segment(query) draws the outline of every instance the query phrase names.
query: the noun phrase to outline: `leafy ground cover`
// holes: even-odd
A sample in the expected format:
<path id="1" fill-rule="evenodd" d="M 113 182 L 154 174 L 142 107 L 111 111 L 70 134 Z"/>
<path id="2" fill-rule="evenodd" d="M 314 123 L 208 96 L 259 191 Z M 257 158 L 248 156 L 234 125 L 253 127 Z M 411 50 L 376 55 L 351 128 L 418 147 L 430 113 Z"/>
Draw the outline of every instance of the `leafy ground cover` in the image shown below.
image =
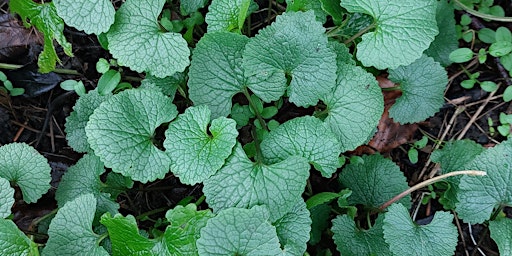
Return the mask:
<path id="1" fill-rule="evenodd" d="M 508 23 L 512 8 L 506 1 L 429 1 L 397 0 L 390 1 L 346 0 L 259 1 L 245 0 L 212 0 L 168 1 L 162 0 L 92 1 L 60 0 L 38 3 L 28 0 L 1 2 L 0 33 L 0 49 L 0 251 L 2 255 L 478 255 L 511 255 L 512 227 L 510 207 L 512 203 L 512 143 L 509 139 L 512 121 L 512 34 Z"/>

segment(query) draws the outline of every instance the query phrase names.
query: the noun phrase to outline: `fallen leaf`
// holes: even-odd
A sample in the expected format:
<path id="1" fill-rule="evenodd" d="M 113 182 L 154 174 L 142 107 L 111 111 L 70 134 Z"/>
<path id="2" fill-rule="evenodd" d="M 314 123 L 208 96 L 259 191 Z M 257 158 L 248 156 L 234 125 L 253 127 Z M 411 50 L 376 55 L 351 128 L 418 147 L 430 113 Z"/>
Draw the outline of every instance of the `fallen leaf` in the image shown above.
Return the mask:
<path id="1" fill-rule="evenodd" d="M 0 41 L 0 62 L 10 62 L 18 60 L 26 56 L 29 46 L 35 44 L 42 45 L 42 38 L 39 34 L 35 29 L 28 29 L 23 26 L 16 18 L 9 14 L 0 14 L 0 38 L 3 38 Z"/>

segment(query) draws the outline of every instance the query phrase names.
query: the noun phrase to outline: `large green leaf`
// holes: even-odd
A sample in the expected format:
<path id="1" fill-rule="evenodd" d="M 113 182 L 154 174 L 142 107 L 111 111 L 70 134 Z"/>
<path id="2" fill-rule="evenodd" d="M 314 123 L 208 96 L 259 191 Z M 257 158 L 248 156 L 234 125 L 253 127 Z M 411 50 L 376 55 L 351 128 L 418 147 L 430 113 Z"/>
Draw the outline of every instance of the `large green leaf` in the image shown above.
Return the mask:
<path id="1" fill-rule="evenodd" d="M 259 31 L 259 33 L 247 43 L 243 56 L 243 66 L 246 76 L 249 80 L 248 86 L 255 94 L 266 102 L 278 100 L 284 94 L 286 89 L 290 100 L 298 106 L 305 106 L 316 105 L 318 100 L 330 93 L 335 85 L 336 73 L 336 56 L 327 46 L 327 38 L 324 33 L 325 29 L 320 22 L 316 21 L 313 11 L 301 12 L 284 13 L 276 18 L 274 23 Z"/>
<path id="2" fill-rule="evenodd" d="M 203 8 L 208 1 L 206 0 L 183 0 L 181 1 L 180 2 L 180 11 L 183 16 L 188 15 L 194 12 L 198 11 L 198 9 Z"/>
<path id="3" fill-rule="evenodd" d="M 486 176 L 465 176 L 460 179 L 459 190 L 457 198 L 459 202 L 456 205 L 456 210 L 460 218 L 469 223 L 481 223 L 490 218 L 494 208 L 500 205 L 512 205 L 512 140 L 507 140 L 496 146 L 483 152 L 474 159 L 466 168 L 470 170 L 479 170 L 488 172 Z"/>
<path id="4" fill-rule="evenodd" d="M 342 185 L 348 188 L 353 192 L 348 199 L 350 204 L 362 204 L 368 207 L 377 208 L 400 193 L 409 188 L 406 179 L 398 166 L 389 159 L 385 158 L 378 154 L 372 155 L 364 155 L 362 158 L 363 162 L 352 162 L 343 169 L 339 178 Z M 410 208 L 411 204 L 411 197 L 409 195 L 402 198 L 399 202 Z"/>
<path id="5" fill-rule="evenodd" d="M 257 10 L 258 7 L 253 0 L 212 0 L 212 2 L 208 8 L 208 12 L 206 16 L 205 20 L 208 25 L 207 29 L 209 33 L 216 31 L 236 31 L 240 33 L 241 29 L 242 30 L 245 19 L 255 10 Z"/>
<path id="6" fill-rule="evenodd" d="M 79 97 L 75 104 L 71 113 L 66 119 L 65 127 L 66 137 L 69 146 L 70 146 L 76 151 L 82 153 L 92 151 L 87 140 L 87 136 L 85 130 L 86 125 L 89 120 L 89 118 L 98 106 L 112 95 L 100 95 L 96 89 L 90 91 L 86 94 Z"/>
<path id="7" fill-rule="evenodd" d="M 360 67 L 342 63 L 342 62 L 351 60 L 347 58 L 346 60 L 340 59 L 337 64 L 343 67 L 338 67 L 338 73 L 337 84 L 334 91 L 321 99 L 327 104 L 328 115 L 324 121 L 337 137 L 341 145 L 341 152 L 352 150 L 370 140 L 375 131 L 384 109 L 384 102 L 382 94 L 375 77 Z"/>
<path id="8" fill-rule="evenodd" d="M 61 45 L 65 53 L 69 56 L 73 56 L 71 43 L 68 43 L 63 33 L 64 27 L 64 21 L 58 16 L 53 2 L 42 4 L 38 4 L 31 0 L 17 0 L 15 1 L 10 1 L 9 6 L 11 11 L 20 15 L 23 21 L 26 26 L 33 25 L 44 35 L 44 44 L 43 49 L 38 58 L 39 71 L 43 73 L 47 73 L 54 70 L 57 61 L 60 61 L 57 56 L 53 42 L 55 39 L 59 45 Z"/>
<path id="9" fill-rule="evenodd" d="M 80 0 L 76 1 L 72 0 L 56 0 L 52 2 L 56 6 L 57 13 L 66 23 L 68 25 L 84 31 L 85 33 L 92 34 L 99 34 L 108 31 L 110 27 L 114 22 L 115 10 L 112 4 L 109 0 Z"/>
<path id="10" fill-rule="evenodd" d="M 437 3 L 436 19 L 439 33 L 429 47 L 425 52 L 425 54 L 431 57 L 445 67 L 448 66 L 453 62 L 448 57 L 450 53 L 458 48 L 458 42 L 456 28 L 456 23 L 454 15 L 454 10 L 453 3 L 448 3 L 447 0 L 442 0 Z"/>
<path id="11" fill-rule="evenodd" d="M 98 245 L 101 238 L 101 236 L 94 233 L 92 229 L 92 224 L 96 209 L 96 198 L 91 194 L 84 194 L 66 203 L 57 213 L 50 224 L 48 232 L 49 238 L 46 246 L 43 251 L 44 255 L 77 255 L 98 256 L 109 255 L 105 249 Z"/>
<path id="12" fill-rule="evenodd" d="M 141 82 L 141 88 L 149 88 L 154 86 L 160 89 L 166 95 L 172 100 L 174 99 L 176 92 L 180 85 L 185 84 L 186 78 L 185 73 L 178 72 L 173 75 L 163 78 L 159 78 L 148 74 Z"/>
<path id="13" fill-rule="evenodd" d="M 491 234 L 491 238 L 495 241 L 498 247 L 500 255 L 512 255 L 512 219 L 506 218 L 507 219 L 495 220 L 489 222 L 489 229 Z"/>
<path id="14" fill-rule="evenodd" d="M 362 37 L 362 41 L 357 46 L 357 58 L 361 61 L 364 66 L 373 66 L 379 69 L 396 68 L 401 65 L 406 65 L 410 64 L 420 57 L 423 51 L 427 49 L 438 33 L 436 21 L 436 0 L 425 0 L 421 1 L 413 0 L 399 0 L 379 1 L 357 0 L 345 0 L 341 2 L 341 6 L 345 8 L 350 12 L 354 12 L 368 14 L 374 18 L 374 31 L 366 33 Z"/>
<path id="15" fill-rule="evenodd" d="M 210 111 L 207 106 L 203 105 L 195 107 L 190 107 L 186 109 L 184 114 L 179 115 L 176 120 L 171 123 L 167 131 L 165 132 L 166 138 L 164 145 L 171 159 L 171 170 L 180 180 L 183 184 L 194 184 L 202 182 L 209 178 L 213 174 L 224 165 L 226 158 L 230 155 L 237 140 L 238 133 L 235 121 L 224 117 L 220 117 L 210 122 Z"/>
<path id="16" fill-rule="evenodd" d="M 102 213 L 107 212 L 116 213 L 120 206 L 115 201 L 111 199 L 110 195 L 101 191 L 107 186 L 100 180 L 100 176 L 105 172 L 104 166 L 98 156 L 87 154 L 80 159 L 76 164 L 70 167 L 62 177 L 55 195 L 59 207 L 63 207 L 65 203 L 72 200 L 81 195 L 89 193 L 94 195 L 97 200 L 97 207 L 99 212 Z"/>
<path id="17" fill-rule="evenodd" d="M 200 255 L 208 255 L 212 256 L 217 255 L 221 256 L 228 255 L 257 255 L 266 256 L 281 255 L 281 251 L 278 237 L 276 232 L 276 228 L 272 226 L 269 220 L 270 215 L 265 206 L 255 206 L 250 209 L 234 208 L 230 208 L 219 212 L 218 215 L 208 221 L 205 227 L 201 229 L 201 233 L 200 237 L 197 241 L 197 247 Z"/>
<path id="18" fill-rule="evenodd" d="M 182 206 L 176 206 L 174 209 L 170 210 L 166 213 L 166 217 L 170 224 L 165 231 L 164 236 L 168 250 L 175 255 L 198 255 L 196 243 L 200 236 L 200 231 L 206 224 L 208 219 L 215 217 L 210 210 L 205 210 L 197 211 L 197 208 L 195 204 L 190 204 L 184 207 Z"/>
<path id="19" fill-rule="evenodd" d="M 38 249 L 38 245 L 29 239 L 23 232 L 19 230 L 15 223 L 11 220 L 0 218 L 0 254 L 3 256 L 38 256 L 39 254 Z"/>
<path id="20" fill-rule="evenodd" d="M 327 13 L 323 10 L 321 1 L 319 0 L 286 0 L 287 6 L 286 5 L 286 10 L 287 12 L 306 11 L 310 10 L 314 11 L 317 20 L 321 22 L 321 23 L 325 23 L 327 19 Z M 336 4 L 339 5 L 339 3 Z"/>
<path id="21" fill-rule="evenodd" d="M 236 94 L 242 92 L 246 85 L 246 80 L 244 77 L 242 67 L 242 52 L 246 44 L 249 39 L 245 36 L 226 32 L 219 32 L 215 33 L 208 33 L 203 36 L 197 44 L 193 54 L 190 68 L 188 84 L 189 90 L 189 98 L 197 105 L 206 104 L 212 112 L 212 117 L 227 116 L 230 112 L 232 104 L 230 99 Z"/>
<path id="22" fill-rule="evenodd" d="M 178 113 L 175 106 L 170 99 L 157 90 L 143 89 L 129 89 L 113 96 L 99 106 L 90 117 L 85 128 L 89 143 L 95 154 L 99 156 L 106 166 L 117 172 L 130 177 L 134 180 L 145 182 L 161 178 L 170 170 L 170 159 L 168 155 L 153 144 L 155 130 L 158 126 L 173 119 Z"/>
<path id="23" fill-rule="evenodd" d="M 51 169 L 45 157 L 41 155 L 33 148 L 27 144 L 23 143 L 13 143 L 0 146 L 0 177 L 12 182 L 19 186 L 22 192 L 24 201 L 28 203 L 34 203 L 44 194 L 50 189 L 51 176 L 50 175 Z"/>
<path id="24" fill-rule="evenodd" d="M 439 63 L 434 61 L 431 57 L 424 56 L 409 65 L 397 68 L 389 71 L 389 79 L 399 84 L 399 88 L 402 92 L 402 96 L 396 100 L 395 104 L 389 109 L 389 116 L 399 123 L 412 123 L 422 121 L 436 113 L 444 103 L 444 91 L 448 81 L 447 72 Z"/>
<path id="25" fill-rule="evenodd" d="M 14 202 L 14 189 L 10 187 L 10 185 L 9 181 L 5 179 L 0 177 L 0 218 L 4 218 L 8 217 L 11 213 L 11 207 L 13 206 Z"/>
<path id="26" fill-rule="evenodd" d="M 398 204 L 394 204 L 389 207 L 384 219 L 383 231 L 385 240 L 389 245 L 390 250 L 395 255 L 439 256 L 450 256 L 454 254 L 458 239 L 458 234 L 457 229 L 453 223 L 453 215 L 448 212 L 440 211 L 436 212 L 432 220 L 429 224 L 420 226 L 414 223 L 411 219 L 408 211 L 405 206 Z"/>
<path id="27" fill-rule="evenodd" d="M 440 164 L 441 168 L 441 173 L 445 174 L 454 171 L 467 169 L 466 166 L 473 161 L 476 156 L 483 152 L 484 148 L 479 144 L 470 140 L 455 140 L 447 143 L 442 149 L 434 151 L 431 155 L 431 159 L 432 161 Z M 445 180 L 449 186 L 447 190 L 442 194 L 439 200 L 443 205 L 445 209 L 454 209 L 457 201 L 457 193 L 459 189 L 459 185 L 461 176 L 452 176 L 454 177 L 449 177 Z"/>
<path id="28" fill-rule="evenodd" d="M 283 255 L 295 256 L 298 255 L 303 255 L 306 250 L 308 240 L 309 242 L 312 221 L 310 217 L 310 214 L 303 199 L 301 197 L 290 211 L 278 220 L 271 224 L 276 227 L 277 235 L 283 251 Z"/>
<path id="29" fill-rule="evenodd" d="M 253 163 L 246 155 L 240 144 L 237 144 L 232 155 L 227 160 L 225 165 L 214 175 L 205 181 L 203 191 L 206 197 L 206 201 L 214 211 L 218 211 L 231 207 L 251 207 L 255 205 L 266 204 L 269 208 L 271 216 L 271 220 L 276 220 L 280 218 L 290 210 L 301 196 L 304 190 L 309 173 L 309 165 L 306 159 L 298 156 L 292 156 L 280 162 L 270 165 L 265 165 L 261 163 Z"/>
<path id="30" fill-rule="evenodd" d="M 333 239 L 337 247 L 337 249 L 343 256 L 351 256 L 368 255 L 391 256 L 392 254 L 389 249 L 389 245 L 385 242 L 383 234 L 383 218 L 381 214 L 370 229 L 366 230 L 356 227 L 354 220 L 346 215 L 341 215 L 333 219 L 331 231 L 333 232 Z"/>
<path id="31" fill-rule="evenodd" d="M 171 32 L 161 32 L 157 19 L 166 0 L 127 0 L 117 11 L 115 17 L 115 22 L 111 27 L 107 35 L 109 45 L 109 49 L 113 56 L 118 59 L 119 64 L 125 65 L 138 72 L 149 72 L 153 75 L 161 78 L 172 75 L 177 72 L 183 72 L 189 64 L 189 57 L 190 53 L 187 43 L 180 34 Z"/>
<path id="32" fill-rule="evenodd" d="M 329 177 L 337 170 L 339 163 L 339 156 L 341 152 L 339 143 L 335 135 L 326 127 L 322 121 L 314 117 L 309 116 L 305 116 L 287 121 L 271 132 L 261 143 L 261 150 L 265 160 L 271 163 L 279 162 L 293 155 L 301 156 L 309 160 L 317 170 L 321 172 L 323 177 Z"/>

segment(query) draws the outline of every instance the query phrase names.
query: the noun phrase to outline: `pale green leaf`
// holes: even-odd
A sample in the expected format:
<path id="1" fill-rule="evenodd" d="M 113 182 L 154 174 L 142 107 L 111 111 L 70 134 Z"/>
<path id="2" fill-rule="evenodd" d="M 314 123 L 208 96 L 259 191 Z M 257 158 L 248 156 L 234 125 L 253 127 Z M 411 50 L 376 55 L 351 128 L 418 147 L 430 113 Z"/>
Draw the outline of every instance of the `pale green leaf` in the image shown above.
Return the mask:
<path id="1" fill-rule="evenodd" d="M 341 152 L 340 145 L 335 135 L 326 127 L 322 121 L 314 117 L 309 116 L 305 116 L 289 120 L 284 123 L 267 135 L 261 143 L 261 151 L 265 161 L 273 164 L 284 160 L 289 157 L 294 155 L 301 156 L 308 160 L 324 177 L 331 177 L 336 170 L 339 163 L 338 158 Z"/>
<path id="2" fill-rule="evenodd" d="M 112 254 L 115 256 L 134 255 L 138 255 L 151 256 L 149 255 L 167 256 L 171 255 L 165 246 L 165 242 L 161 240 L 155 240 L 142 236 L 139 232 L 135 218 L 131 214 L 125 217 L 120 214 L 116 214 L 113 218 L 110 213 L 106 213 L 101 218 L 100 222 L 107 228 L 110 240 L 112 244 Z"/>
<path id="3" fill-rule="evenodd" d="M 324 121 L 331 130 L 337 136 L 340 143 L 342 152 L 352 150 L 370 140 L 375 131 L 384 109 L 384 100 L 382 94 L 375 77 L 360 67 L 346 64 L 342 68 L 338 68 L 338 75 L 337 84 L 334 91 L 327 96 L 323 100 L 327 106 L 328 114 Z M 342 66 L 341 62 L 337 63 Z"/>
<path id="4" fill-rule="evenodd" d="M 14 189 L 10 187 L 10 185 L 9 181 L 5 179 L 0 177 L 0 218 L 4 218 L 8 217 L 11 213 L 11 207 L 13 206 L 14 202 Z"/>
<path id="5" fill-rule="evenodd" d="M 66 119 L 65 127 L 66 137 L 69 146 L 70 146 L 77 152 L 83 153 L 92 151 L 87 140 L 87 136 L 85 130 L 86 125 L 89 120 L 89 118 L 98 106 L 112 95 L 99 95 L 97 89 L 89 91 L 86 95 L 79 97 L 75 104 L 71 113 Z"/>
<path id="6" fill-rule="evenodd" d="M 120 206 L 115 201 L 111 199 L 109 194 L 102 192 L 103 184 L 100 179 L 100 175 L 105 172 L 104 166 L 98 156 L 87 154 L 80 159 L 76 164 L 70 167 L 62 177 L 55 195 L 59 207 L 63 207 L 65 203 L 72 200 L 81 195 L 90 193 L 96 196 L 98 212 L 102 213 L 107 212 L 116 213 Z"/>
<path id="7" fill-rule="evenodd" d="M 132 188 L 134 183 L 132 179 L 128 177 L 126 177 L 120 174 L 112 172 L 110 172 L 107 176 L 105 184 L 105 185 L 107 185 L 102 187 L 102 191 L 111 195 L 111 198 L 117 198 L 119 194 L 125 191 L 130 188 Z"/>
<path id="8" fill-rule="evenodd" d="M 148 74 L 141 82 L 141 87 L 143 88 L 148 87 L 155 86 L 161 89 L 164 94 L 168 96 L 172 100 L 174 99 L 176 92 L 180 85 L 185 84 L 186 78 L 186 74 L 178 72 L 170 76 L 163 78 L 159 78 Z"/>
<path id="9" fill-rule="evenodd" d="M 366 155 L 362 156 L 363 163 L 352 162 L 343 169 L 339 178 L 342 185 L 353 191 L 347 201 L 351 204 L 362 204 L 368 207 L 377 208 L 400 193 L 409 188 L 406 179 L 398 166 L 390 160 L 378 154 Z M 411 197 L 408 195 L 397 201 L 403 204 L 409 209 L 411 205 Z"/>
<path id="10" fill-rule="evenodd" d="M 65 21 L 67 25 L 71 26 L 83 31 L 88 34 L 99 34 L 108 31 L 110 27 L 114 22 L 115 11 L 112 3 L 108 0 L 80 0 L 76 1 L 72 0 L 55 0 L 53 2 L 57 10 L 58 15 Z"/>
<path id="11" fill-rule="evenodd" d="M 39 256 L 38 245 L 32 241 L 21 231 L 19 229 L 13 221 L 1 218 L 0 219 L 0 254 L 3 256 Z"/>
<path id="12" fill-rule="evenodd" d="M 210 122 L 210 111 L 207 106 L 202 105 L 195 107 L 190 107 L 186 109 L 184 114 L 179 115 L 169 126 L 168 130 L 165 132 L 166 138 L 164 145 L 171 159 L 171 170 L 180 180 L 183 184 L 194 184 L 203 182 L 223 166 L 226 159 L 230 155 L 237 140 L 238 133 L 235 121 L 224 117 L 220 117 Z"/>
<path id="13" fill-rule="evenodd" d="M 342 255 L 347 256 L 372 255 L 387 256 L 391 256 L 392 254 L 389 249 L 389 245 L 384 241 L 383 232 L 383 218 L 381 214 L 370 229 L 366 230 L 356 227 L 354 220 L 346 215 L 341 215 L 333 219 L 331 231 L 333 232 L 333 239 L 337 247 L 337 249 Z"/>
<path id="14" fill-rule="evenodd" d="M 398 98 L 389 111 L 389 116 L 399 123 L 412 123 L 422 121 L 429 117 L 433 116 L 442 106 L 444 102 L 444 92 L 445 88 L 448 83 L 448 78 L 446 70 L 437 62 L 430 57 L 423 56 L 410 65 L 397 68 L 389 71 L 389 79 L 396 83 L 400 84 L 400 89 L 402 92 L 402 96 Z"/>
<path id="15" fill-rule="evenodd" d="M 495 220 L 489 222 L 489 228 L 491 237 L 496 243 L 498 247 L 500 255 L 512 255 L 512 219 L 506 218 L 507 219 Z"/>
<path id="16" fill-rule="evenodd" d="M 84 194 L 68 202 L 57 212 L 51 223 L 48 231 L 49 239 L 43 251 L 43 255 L 59 255 L 57 256 L 68 255 L 100 256 L 109 255 L 105 249 L 98 245 L 101 236 L 94 233 L 92 229 L 93 220 L 96 209 L 96 198 L 91 194 Z"/>
<path id="17" fill-rule="evenodd" d="M 41 155 L 32 147 L 24 143 L 13 143 L 0 146 L 0 177 L 12 182 L 19 186 L 23 195 L 23 200 L 28 203 L 34 203 L 44 194 L 50 189 L 50 184 L 51 178 L 50 174 L 51 170 L 46 158 Z"/>
<path id="18" fill-rule="evenodd" d="M 196 243 L 200 236 L 200 231 L 206 224 L 208 219 L 214 217 L 210 210 L 205 210 L 197 211 L 197 208 L 195 204 L 190 204 L 184 207 L 182 206 L 176 206 L 174 209 L 170 210 L 166 213 L 166 217 L 170 224 L 165 231 L 164 236 L 168 250 L 175 255 L 198 255 Z"/>
<path id="19" fill-rule="evenodd" d="M 427 49 L 438 33 L 436 18 L 436 12 L 437 0 L 423 0 L 425 1 L 409 0 L 372 1 L 364 0 L 345 0 L 341 2 L 341 6 L 345 8 L 350 12 L 355 12 L 367 14 L 374 18 L 374 30 L 363 35 L 362 40 L 357 46 L 357 59 L 361 61 L 364 66 L 373 66 L 379 69 L 396 68 L 401 65 L 409 65 L 417 59 L 421 57 L 423 51 Z"/>
<path id="20" fill-rule="evenodd" d="M 407 208 L 400 204 L 394 204 L 389 207 L 384 219 L 383 230 L 385 240 L 389 245 L 390 250 L 396 255 L 438 256 L 450 256 L 454 254 L 458 239 L 458 234 L 456 226 L 452 223 L 453 219 L 453 215 L 449 212 L 437 211 L 429 224 L 420 226 L 414 223 L 410 217 Z"/>
<path id="21" fill-rule="evenodd" d="M 458 43 L 457 34 L 455 29 L 455 25 L 454 8 L 452 3 L 448 3 L 447 0 L 440 0 L 437 5 L 436 17 L 437 25 L 439 33 L 429 47 L 425 52 L 425 54 L 431 57 L 445 67 L 449 66 L 452 62 L 448 57 L 452 51 L 458 48 Z"/>
<path id="22" fill-rule="evenodd" d="M 344 71 L 342 70 L 348 69 L 352 69 L 345 64 L 348 64 L 354 66 L 356 65 L 356 61 L 354 60 L 352 55 L 346 45 L 336 41 L 330 41 L 329 40 L 328 45 L 331 50 L 336 53 L 337 73 L 338 74 L 339 74 Z"/>
<path id="23" fill-rule="evenodd" d="M 307 106 L 314 105 L 324 96 L 328 95 L 335 86 L 336 73 L 336 56 L 327 45 L 327 38 L 324 33 L 325 29 L 320 22 L 316 21 L 313 11 L 304 12 L 284 13 L 276 18 L 274 23 L 260 30 L 258 34 L 247 43 L 243 56 L 244 75 L 249 79 L 248 86 L 256 95 L 266 102 L 278 100 L 286 91 L 290 101 L 299 106 Z"/>
<path id="24" fill-rule="evenodd" d="M 467 165 L 478 155 L 483 152 L 484 148 L 479 144 L 470 140 L 455 140 L 447 143 L 442 149 L 434 151 L 431 155 L 431 160 L 436 163 L 439 163 L 441 167 L 441 173 L 443 174 L 459 170 L 465 170 Z M 449 185 L 449 188 L 444 192 L 439 200 L 446 209 L 454 209 L 457 201 L 457 193 L 461 176 L 455 176 L 449 177 L 445 180 Z"/>
<path id="25" fill-rule="evenodd" d="M 327 14 L 322 7 L 322 4 L 320 0 L 286 0 L 287 6 L 286 11 L 289 12 L 306 11 L 310 10 L 314 11 L 317 20 L 322 23 L 325 23 L 327 19 Z"/>
<path id="26" fill-rule="evenodd" d="M 306 250 L 308 240 L 309 242 L 312 221 L 310 217 L 310 213 L 307 209 L 304 201 L 301 197 L 290 211 L 283 216 L 283 217 L 272 223 L 273 226 L 275 226 L 278 238 L 284 253 L 283 255 L 295 256 L 298 255 L 303 255 Z"/>
<path id="27" fill-rule="evenodd" d="M 205 20 L 208 25 L 207 29 L 209 33 L 217 31 L 228 31 L 226 32 L 236 31 L 240 32 L 243 26 L 245 20 L 250 14 L 252 12 L 258 9 L 258 7 L 253 0 L 212 0 L 212 2 L 208 8 L 208 12 L 206 15 Z"/>
<path id="28" fill-rule="evenodd" d="M 249 39 L 245 36 L 232 33 L 222 32 L 208 33 L 203 36 L 197 44 L 193 54 L 190 68 L 188 84 L 189 90 L 189 96 L 196 106 L 204 104 L 208 106 L 212 112 L 212 117 L 227 116 L 230 112 L 232 103 L 231 98 L 236 94 L 242 92 L 246 85 L 246 80 L 244 77 L 242 67 L 242 52 L 246 44 Z"/>
<path id="29" fill-rule="evenodd" d="M 39 54 L 38 61 L 39 71 L 43 73 L 47 73 L 54 70 L 57 61 L 60 61 L 57 56 L 53 42 L 55 40 L 63 49 L 68 56 L 73 56 L 71 43 L 68 43 L 63 33 L 64 29 L 64 21 L 58 16 L 53 2 L 42 4 L 38 4 L 31 0 L 18 0 L 14 1 L 11 1 L 9 5 L 11 11 L 20 15 L 25 24 L 29 24 L 35 26 L 39 31 L 43 33 L 44 39 L 43 51 Z"/>
<path id="30" fill-rule="evenodd" d="M 200 237 L 197 241 L 199 255 L 207 255 L 211 256 L 218 255 L 241 255 L 254 256 L 258 255 L 265 256 L 281 255 L 281 251 L 279 241 L 275 227 L 271 225 L 269 219 L 270 215 L 265 206 L 255 206 L 250 209 L 235 208 L 231 208 L 221 211 L 213 218 L 209 219 L 205 227 L 201 229 L 201 233 Z"/>
<path id="31" fill-rule="evenodd" d="M 469 48 L 467 48 L 463 47 L 465 48 L 460 48 L 456 49 L 449 53 L 449 60 L 456 63 L 463 63 L 468 61 L 472 59 L 474 55 L 473 51 Z"/>
<path id="32" fill-rule="evenodd" d="M 500 205 L 512 205 L 512 181 L 511 177 L 512 171 L 512 141 L 508 140 L 492 148 L 486 150 L 476 157 L 466 168 L 470 170 L 477 170 L 486 171 L 488 175 L 482 176 L 463 176 L 460 180 L 459 191 L 457 198 L 459 202 L 456 204 L 458 216 L 468 223 L 481 223 L 490 218 L 494 208 Z"/>
<path id="33" fill-rule="evenodd" d="M 256 205 L 264 204 L 268 206 L 271 214 L 271 220 L 276 220 L 280 218 L 290 210 L 301 196 L 305 188 L 307 178 L 309 177 L 309 165 L 306 159 L 296 156 L 292 156 L 283 161 L 270 165 L 264 165 L 260 163 L 254 163 L 247 157 L 240 144 L 236 145 L 232 155 L 227 160 L 225 165 L 214 175 L 204 182 L 204 186 L 203 191 L 206 197 L 207 204 L 216 212 L 230 207 L 250 207 Z"/>
<path id="34" fill-rule="evenodd" d="M 162 32 L 157 21 L 159 15 L 166 0 L 127 0 L 117 11 L 115 17 L 115 22 L 111 27 L 107 35 L 109 46 L 109 50 L 121 65 L 125 65 L 138 72 L 149 72 L 153 75 L 161 78 L 172 75 L 177 72 L 183 72 L 189 64 L 189 58 L 190 52 L 187 43 L 180 34 L 171 32 Z"/>
<path id="35" fill-rule="evenodd" d="M 176 107 L 171 100 L 159 91 L 146 89 L 129 89 L 113 96 L 99 106 L 90 117 L 85 129 L 91 147 L 104 163 L 106 167 L 110 168 L 114 171 L 130 177 L 134 180 L 143 182 L 152 181 L 158 178 L 163 178 L 170 168 L 170 159 L 168 155 L 153 144 L 154 133 L 157 127 L 164 123 L 171 121 L 178 113 Z"/>

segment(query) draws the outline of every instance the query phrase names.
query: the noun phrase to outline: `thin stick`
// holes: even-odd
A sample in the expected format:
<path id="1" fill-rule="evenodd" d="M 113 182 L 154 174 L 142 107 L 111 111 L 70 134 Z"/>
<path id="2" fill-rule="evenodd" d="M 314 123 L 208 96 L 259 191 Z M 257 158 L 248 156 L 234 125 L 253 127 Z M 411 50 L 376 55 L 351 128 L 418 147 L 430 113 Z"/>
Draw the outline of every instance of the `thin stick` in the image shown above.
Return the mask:
<path id="1" fill-rule="evenodd" d="M 484 171 L 474 170 L 465 170 L 461 171 L 456 171 L 444 174 L 424 181 L 417 184 L 404 191 L 379 207 L 380 210 L 383 210 L 392 204 L 409 194 L 421 188 L 425 187 L 443 179 L 449 177 L 459 175 L 483 176 L 487 175 L 488 174 Z"/>
<path id="2" fill-rule="evenodd" d="M 491 92 L 487 98 L 483 103 L 478 109 L 467 124 L 466 125 L 457 138 L 457 140 L 462 140 L 465 135 L 474 122 L 476 121 L 480 114 L 497 91 L 499 87 L 499 83 L 498 86 L 498 87 L 495 91 Z"/>

